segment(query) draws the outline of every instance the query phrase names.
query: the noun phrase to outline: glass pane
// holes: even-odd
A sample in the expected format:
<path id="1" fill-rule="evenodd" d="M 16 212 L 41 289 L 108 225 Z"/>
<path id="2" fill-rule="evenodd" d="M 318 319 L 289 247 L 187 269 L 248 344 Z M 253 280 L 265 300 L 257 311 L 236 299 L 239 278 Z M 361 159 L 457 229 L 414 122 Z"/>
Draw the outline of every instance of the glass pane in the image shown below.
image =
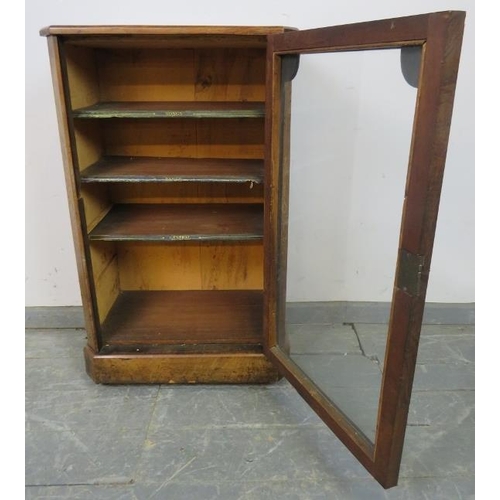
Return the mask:
<path id="1" fill-rule="evenodd" d="M 284 190 L 289 185 L 289 216 L 283 213 L 282 240 L 288 233 L 285 329 L 279 337 L 281 346 L 289 351 L 291 358 L 368 438 L 374 441 L 391 302 L 414 111 L 417 91 L 406 82 L 401 71 L 400 49 L 301 55 L 299 69 L 292 83 L 290 178 L 283 176 Z M 286 80 L 293 72 L 294 56 L 284 56 L 282 80 L 285 99 L 288 86 Z M 282 146 L 286 152 L 286 127 Z M 281 160 L 286 173 L 286 156 Z"/>

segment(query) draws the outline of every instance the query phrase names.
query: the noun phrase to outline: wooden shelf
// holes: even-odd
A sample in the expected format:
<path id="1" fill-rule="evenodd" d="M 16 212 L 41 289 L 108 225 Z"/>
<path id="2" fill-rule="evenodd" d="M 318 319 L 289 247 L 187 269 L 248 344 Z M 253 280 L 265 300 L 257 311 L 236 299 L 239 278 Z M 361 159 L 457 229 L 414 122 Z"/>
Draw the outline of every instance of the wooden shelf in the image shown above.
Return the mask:
<path id="1" fill-rule="evenodd" d="M 214 182 L 238 183 L 251 182 L 259 184 L 263 182 L 263 160 L 192 158 L 163 158 L 141 157 L 124 157 L 116 156 L 103 158 L 83 171 L 81 175 L 81 181 L 85 183 L 134 182 L 144 183 L 153 182 L 165 183 L 170 182 Z"/>
<path id="2" fill-rule="evenodd" d="M 119 295 L 102 327 L 103 350 L 120 346 L 145 346 L 196 344 L 262 344 L 263 291 L 205 290 L 207 291 L 124 291 Z"/>
<path id="3" fill-rule="evenodd" d="M 74 118 L 91 119 L 130 118 L 252 118 L 264 118 L 265 108 L 264 102 L 204 102 L 190 101 L 188 102 L 101 102 L 90 106 L 77 109 L 72 112 Z"/>
<path id="4" fill-rule="evenodd" d="M 203 241 L 242 241 L 263 239 L 263 208 L 261 204 L 120 204 L 114 206 L 103 219 L 89 234 L 90 240 L 113 241 L 184 241 L 188 240 Z"/>

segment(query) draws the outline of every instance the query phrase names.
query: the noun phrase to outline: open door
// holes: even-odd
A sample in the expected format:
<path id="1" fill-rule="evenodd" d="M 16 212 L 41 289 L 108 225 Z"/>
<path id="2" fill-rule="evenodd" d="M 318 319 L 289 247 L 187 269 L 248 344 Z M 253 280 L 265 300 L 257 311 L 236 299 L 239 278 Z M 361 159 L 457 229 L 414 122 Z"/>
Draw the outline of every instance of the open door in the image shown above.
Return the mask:
<path id="1" fill-rule="evenodd" d="M 408 414 L 431 260 L 461 46 L 465 12 L 440 12 L 422 15 L 301 31 L 292 31 L 269 37 L 268 60 L 266 143 L 269 149 L 266 156 L 265 243 L 265 329 L 267 333 L 265 349 L 268 356 L 314 410 L 383 487 L 388 488 L 397 484 Z M 367 376 L 357 401 L 375 401 L 373 426 L 363 422 L 364 408 L 349 408 L 355 388 L 345 384 L 338 390 L 330 383 L 350 361 L 348 356 L 331 356 L 328 360 L 320 355 L 327 349 L 322 345 L 318 352 L 307 352 L 315 333 L 302 324 L 302 338 L 296 342 L 287 321 L 287 271 L 289 242 L 290 176 L 297 164 L 290 160 L 290 130 L 295 117 L 290 109 L 292 81 L 306 58 L 314 54 L 368 54 L 383 49 L 397 53 L 401 81 L 414 87 L 414 100 L 409 108 L 407 152 L 402 156 L 391 150 L 391 145 L 377 143 L 375 153 L 385 152 L 398 160 L 384 175 L 402 178 L 400 207 L 387 213 L 397 216 L 392 279 L 388 285 L 387 335 L 382 357 L 378 362 L 380 387 L 371 384 L 378 376 Z M 328 129 L 320 134 L 335 143 L 335 137 L 349 124 L 334 122 L 350 114 L 345 108 L 333 108 Z M 303 183 L 315 175 L 320 181 L 325 170 L 316 170 L 312 161 L 303 171 Z M 329 87 L 317 72 L 309 80 L 309 97 L 314 96 L 316 83 Z M 315 141 L 309 141 L 301 148 L 312 158 L 315 154 Z M 406 113 L 405 106 L 395 106 L 386 119 Z M 346 161 L 333 156 L 331 160 L 332 169 L 343 170 L 337 161 Z M 331 201 L 342 202 L 342 190 L 331 194 Z M 379 190 L 374 189 L 371 202 L 381 204 Z M 352 65 L 341 62 L 334 67 L 351 71 Z M 331 100 L 340 86 L 331 81 Z M 305 197 L 312 203 L 317 196 L 310 190 Z M 331 260 L 339 258 L 333 243 L 331 250 Z M 311 113 L 321 113 L 321 106 L 311 106 Z M 365 197 L 350 202 L 357 209 Z M 293 141 L 301 141 L 301 134 L 292 134 Z M 325 224 L 322 231 L 332 231 L 332 224 Z M 376 249 L 380 243 L 376 241 L 367 244 Z M 332 209 L 333 219 L 343 216 Z M 372 64 L 372 74 L 377 73 L 377 64 Z M 341 325 L 350 323 L 339 316 Z M 300 353 L 299 344 L 307 348 Z M 316 233 L 319 244 L 321 231 Z M 318 120 L 317 128 L 325 122 Z M 357 110 L 354 99 L 353 114 Z"/>

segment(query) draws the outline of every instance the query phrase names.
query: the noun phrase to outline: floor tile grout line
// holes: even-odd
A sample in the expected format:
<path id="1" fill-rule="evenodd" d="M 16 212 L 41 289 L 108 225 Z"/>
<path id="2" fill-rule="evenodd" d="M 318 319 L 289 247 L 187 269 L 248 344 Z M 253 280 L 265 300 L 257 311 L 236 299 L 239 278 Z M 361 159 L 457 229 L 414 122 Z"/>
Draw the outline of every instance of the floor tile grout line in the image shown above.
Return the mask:
<path id="1" fill-rule="evenodd" d="M 29 484 L 25 485 L 26 488 L 65 487 L 94 486 L 108 488 L 133 488 L 139 485 L 155 485 L 160 483 L 160 481 L 153 481 L 149 480 L 137 482 L 133 480 L 127 483 L 104 483 L 86 482 L 42 484 Z M 258 479 L 247 479 L 243 480 L 233 479 L 222 479 L 209 481 L 205 480 L 198 481 L 191 478 L 188 480 L 173 480 L 168 484 L 189 485 L 197 485 L 236 484 L 260 484 L 262 481 Z M 457 473 L 455 474 L 433 475 L 420 475 L 416 476 L 404 475 L 399 476 L 400 481 L 416 481 L 432 479 L 451 480 L 458 478 L 472 479 L 475 477 L 475 473 L 465 474 Z M 297 479 L 267 479 L 266 482 L 278 484 L 282 483 L 287 484 L 291 482 L 296 482 L 302 484 L 307 483 L 316 484 L 318 481 L 305 477 Z M 359 482 L 374 481 L 372 477 L 370 475 L 353 477 L 334 477 L 335 481 L 340 483 L 342 482 L 349 483 L 359 481 Z"/>

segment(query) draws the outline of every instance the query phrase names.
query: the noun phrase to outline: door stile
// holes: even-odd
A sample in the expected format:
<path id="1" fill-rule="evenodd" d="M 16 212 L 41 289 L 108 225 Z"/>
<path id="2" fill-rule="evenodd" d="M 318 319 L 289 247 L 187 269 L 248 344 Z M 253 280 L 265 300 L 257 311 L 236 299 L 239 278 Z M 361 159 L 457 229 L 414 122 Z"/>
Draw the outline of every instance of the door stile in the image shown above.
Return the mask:
<path id="1" fill-rule="evenodd" d="M 415 369 L 435 232 L 446 156 L 465 14 L 459 11 L 443 16 L 429 16 L 428 37 L 424 47 L 407 180 L 392 308 L 381 392 L 375 451 L 375 463 L 380 482 L 386 487 L 395 486 L 397 482 L 402 454 Z"/>

